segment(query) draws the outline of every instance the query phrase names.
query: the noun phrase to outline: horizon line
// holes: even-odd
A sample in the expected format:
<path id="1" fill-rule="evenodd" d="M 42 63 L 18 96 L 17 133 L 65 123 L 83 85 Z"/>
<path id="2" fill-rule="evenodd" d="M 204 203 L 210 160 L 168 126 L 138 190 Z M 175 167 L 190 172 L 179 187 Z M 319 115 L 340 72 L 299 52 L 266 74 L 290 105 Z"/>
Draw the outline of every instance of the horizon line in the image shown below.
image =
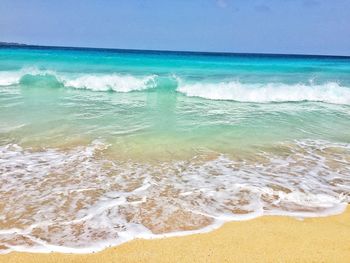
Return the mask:
<path id="1" fill-rule="evenodd" d="M 104 47 L 94 47 L 72 46 L 49 45 L 29 44 L 13 42 L 8 42 L 0 41 L 0 49 L 4 47 L 24 48 L 28 48 L 32 49 L 39 48 L 62 49 L 63 50 L 79 50 L 114 51 L 118 52 L 122 51 L 126 51 L 132 53 L 144 52 L 147 53 L 175 53 L 190 54 L 218 56 L 228 56 L 243 55 L 252 56 L 256 55 L 265 56 L 280 56 L 303 57 L 327 57 L 346 58 L 350 59 L 350 55 L 342 55 L 320 54 L 313 54 L 291 53 L 276 53 L 264 52 L 260 53 L 252 52 L 240 52 L 218 51 L 202 51 L 180 50 L 156 49 L 120 48 Z"/>

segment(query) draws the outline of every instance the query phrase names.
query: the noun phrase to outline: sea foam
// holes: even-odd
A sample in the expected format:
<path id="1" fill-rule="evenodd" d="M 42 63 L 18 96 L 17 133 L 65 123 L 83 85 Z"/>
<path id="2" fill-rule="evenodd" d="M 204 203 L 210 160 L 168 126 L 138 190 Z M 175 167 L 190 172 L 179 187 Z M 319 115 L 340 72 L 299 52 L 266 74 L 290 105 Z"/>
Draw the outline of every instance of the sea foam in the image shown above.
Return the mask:
<path id="1" fill-rule="evenodd" d="M 59 77 L 59 80 L 67 87 L 82 89 L 89 89 L 95 91 L 108 91 L 127 92 L 152 88 L 156 87 L 155 75 L 148 76 L 144 77 L 137 77 L 129 75 L 122 75 L 113 74 L 109 75 L 86 75 L 71 79 L 63 77 Z"/>
<path id="2" fill-rule="evenodd" d="M 33 251 L 48 252 L 53 251 L 83 253 L 97 251 L 111 245 L 116 245 L 135 238 L 149 238 L 196 233 L 211 230 L 228 221 L 249 219 L 264 215 L 285 215 L 299 217 L 311 217 L 324 216 L 341 213 L 349 202 L 350 184 L 350 145 L 317 140 L 303 140 L 279 145 L 279 152 L 282 148 L 284 153 L 268 152 L 259 152 L 247 159 L 238 159 L 218 153 L 203 153 L 183 161 L 166 161 L 159 163 L 139 162 L 135 160 L 121 161 L 106 158 L 104 152 L 108 150 L 108 145 L 95 140 L 91 145 L 77 147 L 70 150 L 46 149 L 36 151 L 11 144 L 0 147 L 0 189 L 2 198 L 8 201 L 3 205 L 0 220 L 0 242 L 4 253 L 12 251 Z"/>
<path id="3" fill-rule="evenodd" d="M 273 102 L 287 102 L 310 101 L 314 101 L 338 104 L 350 104 L 350 88 L 342 86 L 334 82 L 330 82 L 322 84 L 295 84 L 273 83 L 260 83 L 254 84 L 242 83 L 238 81 L 222 82 L 214 82 L 208 83 L 204 82 L 188 83 L 181 81 L 179 83 L 178 91 L 188 96 L 195 97 L 199 97 L 207 99 L 220 100 L 230 100 L 242 102 L 264 103 Z"/>
<path id="4" fill-rule="evenodd" d="M 38 76 L 42 76 L 48 74 L 54 74 L 54 72 L 46 70 L 40 70 L 36 68 L 25 68 L 15 71 L 0 71 L 0 86 L 7 86 L 19 84 L 22 78 L 27 75 Z"/>
<path id="5" fill-rule="evenodd" d="M 230 100 L 240 102 L 262 103 L 277 102 L 293 102 L 310 101 L 350 105 L 350 87 L 345 86 L 335 82 L 329 82 L 318 84 L 312 82 L 306 83 L 297 83 L 291 84 L 270 82 L 262 83 L 245 83 L 238 81 L 226 81 L 198 80 L 195 82 L 189 82 L 174 75 L 170 75 L 165 78 L 175 82 L 176 90 L 185 95 L 191 97 L 198 97 L 213 100 Z M 159 76 L 154 74 L 142 75 L 136 75 L 113 73 L 75 73 L 59 72 L 51 70 L 40 70 L 36 68 L 25 68 L 17 71 L 4 71 L 0 72 L 0 86 L 16 85 L 25 82 L 26 78 L 33 78 L 47 76 L 55 79 L 61 85 L 68 88 L 83 89 L 95 91 L 105 91 L 126 92 L 147 90 L 148 89 L 161 88 L 162 82 L 157 81 Z"/>
<path id="6" fill-rule="evenodd" d="M 58 72 L 50 70 L 41 70 L 34 68 L 25 68 L 18 71 L 6 71 L 0 72 L 0 86 L 6 86 L 20 84 L 27 76 L 32 78 L 46 76 L 55 78 L 58 83 L 66 87 L 80 89 L 86 89 L 94 91 L 106 91 L 127 92 L 152 88 L 156 87 L 156 75 L 136 76 L 125 74 L 124 75 L 115 73 L 105 74 L 99 74 L 95 73 L 89 74 L 84 73 L 72 74 L 62 72 Z"/>

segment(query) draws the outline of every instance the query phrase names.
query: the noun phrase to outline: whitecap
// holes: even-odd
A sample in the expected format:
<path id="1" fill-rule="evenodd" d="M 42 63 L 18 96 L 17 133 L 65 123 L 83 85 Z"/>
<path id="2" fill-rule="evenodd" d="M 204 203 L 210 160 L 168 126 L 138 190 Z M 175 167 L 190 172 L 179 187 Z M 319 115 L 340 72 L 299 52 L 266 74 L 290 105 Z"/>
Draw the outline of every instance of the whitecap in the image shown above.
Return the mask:
<path id="1" fill-rule="evenodd" d="M 156 81 L 157 75 L 136 76 L 128 74 L 108 73 L 110 74 L 84 73 L 71 73 L 59 72 L 52 70 L 43 70 L 36 68 L 25 68 L 15 71 L 0 71 L 0 86 L 8 86 L 20 84 L 25 77 L 41 77 L 45 76 L 54 77 L 56 81 L 66 87 L 80 89 L 86 89 L 94 91 L 106 91 L 127 92 L 147 89 L 156 87 L 157 83 Z"/>
<path id="2" fill-rule="evenodd" d="M 242 102 L 262 103 L 275 102 L 291 102 L 310 101 L 323 102 L 337 104 L 350 104 L 350 88 L 341 85 L 335 82 L 329 82 L 321 84 L 303 84 L 267 83 L 242 83 L 238 81 L 220 82 L 203 82 L 187 83 L 180 80 L 177 91 L 191 97 L 198 97 L 215 100 L 230 100 Z"/>

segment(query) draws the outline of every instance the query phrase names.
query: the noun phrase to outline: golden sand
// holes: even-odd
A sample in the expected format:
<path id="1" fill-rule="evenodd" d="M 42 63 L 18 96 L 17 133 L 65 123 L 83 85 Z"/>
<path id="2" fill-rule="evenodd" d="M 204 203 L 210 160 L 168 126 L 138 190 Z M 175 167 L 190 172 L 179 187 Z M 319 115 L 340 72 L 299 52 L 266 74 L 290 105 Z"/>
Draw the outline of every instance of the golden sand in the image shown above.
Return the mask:
<path id="1" fill-rule="evenodd" d="M 232 262 L 242 263 L 247 262 L 308 262 L 328 262 L 333 263 L 350 262 L 350 208 L 346 212 L 340 215 L 322 218 L 299 220 L 287 217 L 267 216 L 247 221 L 234 222 L 228 223 L 217 230 L 208 233 L 172 238 L 148 240 L 135 240 L 116 247 L 110 248 L 98 253 L 82 255 L 52 253 L 48 254 L 14 253 L 15 252 L 0 256 L 0 263 L 43 263 L 60 262 L 64 263 L 75 262 L 87 263 L 98 262 L 108 263 L 113 262 Z"/>

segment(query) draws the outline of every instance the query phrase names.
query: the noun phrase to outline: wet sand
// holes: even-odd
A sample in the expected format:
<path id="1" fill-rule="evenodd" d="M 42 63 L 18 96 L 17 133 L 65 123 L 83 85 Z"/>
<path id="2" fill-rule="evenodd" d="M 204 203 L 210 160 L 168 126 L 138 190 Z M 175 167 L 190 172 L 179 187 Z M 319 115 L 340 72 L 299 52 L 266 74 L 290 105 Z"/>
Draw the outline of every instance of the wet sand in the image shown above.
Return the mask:
<path id="1" fill-rule="evenodd" d="M 57 262 L 61 263 L 76 262 L 83 263 L 104 262 L 241 262 L 309 262 L 350 262 L 350 208 L 346 212 L 340 215 L 321 218 L 316 218 L 300 220 L 288 217 L 268 216 L 246 221 L 228 223 L 216 230 L 209 233 L 162 239 L 144 240 L 135 240 L 116 247 L 110 248 L 98 253 L 80 255 L 52 253 L 44 254 L 20 253 L 14 252 L 0 256 L 0 263 L 35 263 L 44 263 Z"/>

